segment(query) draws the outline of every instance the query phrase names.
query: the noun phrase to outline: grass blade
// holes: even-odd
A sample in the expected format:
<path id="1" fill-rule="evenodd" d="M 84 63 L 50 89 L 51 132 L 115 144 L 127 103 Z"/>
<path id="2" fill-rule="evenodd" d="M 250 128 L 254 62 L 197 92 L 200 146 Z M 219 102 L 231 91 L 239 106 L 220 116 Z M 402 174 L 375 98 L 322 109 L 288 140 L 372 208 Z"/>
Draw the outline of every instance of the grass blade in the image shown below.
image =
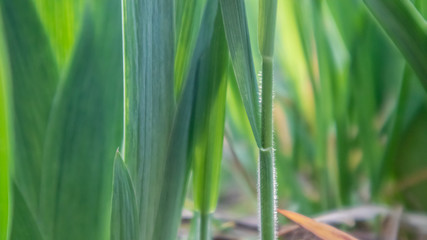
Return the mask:
<path id="1" fill-rule="evenodd" d="M 11 127 L 10 114 L 10 97 L 9 95 L 10 91 L 8 81 L 9 83 L 9 72 L 8 57 L 4 38 L 0 36 L 0 240 L 6 240 L 7 238 L 9 217 L 10 196 L 9 179 L 9 165 L 11 161 L 11 144 L 10 131 Z M 0 33 L 3 37 L 3 29 L 2 14 L 0 10 Z"/>
<path id="2" fill-rule="evenodd" d="M 134 240 L 138 239 L 138 214 L 136 202 L 135 190 L 127 168 L 120 155 L 119 151 L 117 151 L 114 162 L 113 189 L 111 228 L 111 240 Z"/>
<path id="3" fill-rule="evenodd" d="M 205 8 L 205 10 L 195 49 L 193 53 L 192 60 L 183 91 L 178 107 L 174 121 L 173 128 L 169 141 L 168 152 L 165 174 L 168 180 L 163 182 L 161 196 L 156 224 L 157 228 L 153 239 L 175 239 L 181 219 L 181 211 L 184 200 L 188 178 L 192 162 L 189 153 L 196 143 L 194 136 L 194 132 L 191 128 L 191 124 L 194 123 L 193 117 L 197 91 L 196 87 L 200 81 L 198 73 L 199 60 L 207 47 L 212 37 L 215 17 L 215 1 L 209 1 Z M 167 225 L 168 229 L 164 230 Z"/>
<path id="4" fill-rule="evenodd" d="M 44 31 L 32 1 L 26 0 L 9 1 L 1 0 L 0 5 L 2 13 L 6 43 L 8 47 L 8 52 L 10 67 L 11 108 L 14 125 L 14 154 L 12 180 L 20 190 L 23 198 L 27 202 L 29 210 L 36 212 L 39 200 L 43 144 L 51 107 L 59 76 L 55 59 Z"/>
<path id="5" fill-rule="evenodd" d="M 419 78 L 425 89 L 427 90 L 427 62 L 427 22 L 414 6 L 413 3 L 407 0 L 398 1 L 384 0 L 364 0 L 364 2 L 386 32 L 404 56 Z"/>
<path id="6" fill-rule="evenodd" d="M 196 43 L 198 32 L 201 22 L 202 18 L 203 8 L 205 4 L 205 0 L 187 0 L 176 3 L 182 6 L 182 12 L 176 14 L 182 17 L 176 21 L 179 21 L 177 31 L 178 32 L 177 39 L 178 40 L 177 45 L 175 60 L 175 96 L 179 97 L 180 93 L 185 81 L 186 75 L 189 69 L 191 62 L 192 53 L 194 49 Z"/>
<path id="7" fill-rule="evenodd" d="M 205 49 L 199 59 L 196 80 L 196 95 L 192 128 L 194 145 L 192 150 L 193 166 L 193 187 L 195 210 L 200 212 L 201 218 L 200 239 L 211 239 L 209 228 L 210 228 L 210 214 L 215 210 L 218 197 L 221 165 L 225 115 L 225 104 L 227 84 L 227 77 L 229 62 L 227 45 L 222 20 L 221 11 L 216 7 L 208 10 L 211 12 L 216 12 L 214 27 L 212 37 L 209 41 L 209 46 Z"/>
<path id="8" fill-rule="evenodd" d="M 220 4 L 223 17 L 224 27 L 227 41 L 234 71 L 241 95 L 252 129 L 258 147 L 261 147 L 260 122 L 259 112 L 260 112 L 258 100 L 259 101 L 257 81 L 255 73 L 250 42 L 245 9 L 245 4 L 243 0 L 220 0 Z"/>
<path id="9" fill-rule="evenodd" d="M 124 157 L 135 185 L 139 210 L 139 217 L 141 221 L 140 238 L 145 239 L 153 239 L 154 230 L 156 226 L 157 210 L 164 207 L 159 205 L 166 165 L 167 152 L 166 150 L 171 132 L 173 117 L 175 111 L 174 94 L 174 24 L 173 1 L 169 0 L 152 1 L 148 0 L 123 0 L 124 42 L 125 84 L 125 124 Z"/>
<path id="10" fill-rule="evenodd" d="M 98 10 L 102 12 L 103 28 L 99 29 L 95 27 L 95 23 L 88 11 L 83 21 L 84 25 L 68 72 L 58 90 L 50 119 L 45 141 L 41 196 L 41 213 L 43 217 L 45 239 L 107 239 L 110 235 L 111 200 L 112 188 L 113 158 L 110 154 L 120 144 L 122 135 L 122 69 L 120 9 L 119 3 L 106 1 L 104 6 Z M 69 230 L 71 223 L 74 231 Z"/>
<path id="11" fill-rule="evenodd" d="M 64 68 L 69 60 L 72 53 L 76 38 L 80 29 L 83 12 L 86 1 L 84 0 L 62 0 L 58 1 L 42 0 L 34 0 L 35 5 L 40 17 L 44 29 L 47 34 L 60 70 Z"/>

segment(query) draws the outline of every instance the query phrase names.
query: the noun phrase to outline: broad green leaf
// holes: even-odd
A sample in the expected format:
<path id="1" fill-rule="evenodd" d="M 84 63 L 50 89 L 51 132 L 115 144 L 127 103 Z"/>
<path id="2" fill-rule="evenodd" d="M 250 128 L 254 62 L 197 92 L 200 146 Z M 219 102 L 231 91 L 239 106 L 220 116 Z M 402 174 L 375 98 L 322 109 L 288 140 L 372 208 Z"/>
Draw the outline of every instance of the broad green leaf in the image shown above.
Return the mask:
<path id="1" fill-rule="evenodd" d="M 112 209 L 111 222 L 111 240 L 134 240 L 138 239 L 138 218 L 137 214 L 138 214 L 136 202 L 135 190 L 127 168 L 120 155 L 119 151 L 117 151 L 114 162 L 113 187 Z"/>
<path id="2" fill-rule="evenodd" d="M 10 67 L 10 72 L 11 104 L 11 114 L 13 121 L 14 157 L 11 175 L 14 183 L 20 190 L 23 198 L 27 203 L 30 210 L 37 214 L 40 187 L 43 146 L 51 106 L 59 77 L 56 63 L 46 35 L 44 31 L 32 1 L 28 0 L 18 0 L 14 1 L 2 0 L 0 6 L 2 13 L 6 43 L 8 47 L 8 52 Z"/>
<path id="3" fill-rule="evenodd" d="M 231 58 L 232 63 L 242 99 L 248 116 L 257 145 L 260 147 L 260 117 L 258 89 L 256 76 L 253 62 L 247 22 L 245 8 L 244 0 L 220 0 L 221 9 L 223 18 L 225 33 Z"/>
<path id="4" fill-rule="evenodd" d="M 177 46 L 175 60 L 175 96 L 178 98 L 181 92 L 182 87 L 191 62 L 192 53 L 195 46 L 204 8 L 205 0 L 186 0 L 177 2 L 178 10 L 183 11 L 176 14 L 182 18 L 176 20 L 179 21 L 177 30 Z"/>
<path id="5" fill-rule="evenodd" d="M 49 127 L 46 135 L 43 164 L 40 212 L 42 216 L 43 232 L 46 239 L 108 239 L 110 234 L 111 202 L 112 187 L 113 159 L 112 154 L 121 141 L 122 133 L 122 73 L 120 3 L 116 1 L 105 1 L 102 17 L 104 24 L 102 29 L 94 28 L 95 24 L 90 15 L 85 16 L 83 28 L 69 69 L 57 92 L 49 123 Z"/>
<path id="6" fill-rule="evenodd" d="M 57 0 L 53 1 L 49 0 L 34 0 L 38 12 L 45 30 L 49 37 L 50 42 L 53 48 L 56 59 L 60 68 L 62 69 L 70 58 L 76 38 L 80 26 L 84 8 L 86 1 L 84 0 Z"/>
<path id="7" fill-rule="evenodd" d="M 209 46 L 204 50 L 199 60 L 196 81 L 196 95 L 192 128 L 194 145 L 192 150 L 193 166 L 193 189 L 195 209 L 203 214 L 208 214 L 214 211 L 218 198 L 220 169 L 221 170 L 222 149 L 224 133 L 225 109 L 225 104 L 227 84 L 227 72 L 229 64 L 228 50 L 222 20 L 221 12 L 218 8 L 216 15 L 212 37 L 209 42 Z"/>
<path id="8" fill-rule="evenodd" d="M 40 226 L 40 221 L 38 221 L 34 211 L 30 209 L 28 204 L 18 187 L 14 182 L 11 186 L 13 189 L 13 202 L 12 206 L 13 210 L 13 220 L 10 227 L 10 239 L 17 240 L 23 240 L 27 239 L 36 240 L 43 240 L 42 234 Z"/>
<path id="9" fill-rule="evenodd" d="M 11 160 L 11 144 L 10 131 L 11 127 L 10 116 L 10 109 L 9 71 L 8 57 L 3 32 L 2 14 L 0 10 L 0 83 L 0 240 L 4 240 L 7 238 L 10 200 L 9 198 L 10 194 L 9 185 L 9 163 Z"/>
<path id="10" fill-rule="evenodd" d="M 402 53 L 421 81 L 425 89 L 427 90 L 427 67 L 427 23 L 423 16 L 418 12 L 413 3 L 408 0 L 364 0 L 365 3 L 374 16 L 397 47 Z"/>
<path id="11" fill-rule="evenodd" d="M 197 83 L 203 79 L 198 79 L 198 73 L 199 59 L 203 54 L 209 43 L 212 36 L 216 11 L 215 12 L 217 1 L 209 1 L 205 8 L 204 14 L 195 49 L 190 67 L 174 120 L 172 132 L 169 141 L 167 152 L 167 159 L 165 173 L 164 172 L 165 179 L 162 186 L 162 193 L 158 207 L 158 216 L 156 220 L 156 230 L 152 239 L 175 239 L 178 228 L 181 222 L 181 212 L 184 200 L 188 178 L 191 166 L 191 159 L 189 153 L 196 142 L 194 138 L 194 134 L 191 129 L 192 119 L 196 99 Z M 165 226 L 169 227 L 166 230 Z"/>
<path id="12" fill-rule="evenodd" d="M 174 4 L 172 0 L 123 0 L 125 85 L 125 120 L 124 157 L 135 185 L 139 210 L 139 217 L 141 221 L 140 232 L 140 239 L 153 239 L 153 233 L 156 226 L 156 218 L 158 209 L 164 207 L 159 204 L 163 181 L 169 177 L 165 177 L 165 168 L 170 168 L 166 163 L 168 142 L 172 127 L 173 115 L 175 111 L 174 94 L 174 12 L 173 14 Z M 161 224 L 162 227 L 171 227 L 166 224 Z"/>

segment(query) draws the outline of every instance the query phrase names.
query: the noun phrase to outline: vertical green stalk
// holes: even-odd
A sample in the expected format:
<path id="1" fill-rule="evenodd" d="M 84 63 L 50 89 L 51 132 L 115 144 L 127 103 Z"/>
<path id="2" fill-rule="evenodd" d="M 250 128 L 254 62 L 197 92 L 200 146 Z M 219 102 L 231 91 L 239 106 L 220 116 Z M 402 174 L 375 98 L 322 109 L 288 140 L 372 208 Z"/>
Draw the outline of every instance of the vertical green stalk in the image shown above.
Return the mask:
<path id="1" fill-rule="evenodd" d="M 211 237 L 210 228 L 210 220 L 211 214 L 207 213 L 201 213 L 199 218 L 200 220 L 200 232 L 199 239 L 202 240 L 207 240 L 213 238 Z"/>
<path id="2" fill-rule="evenodd" d="M 261 229 L 261 239 L 266 240 L 275 239 L 276 231 L 276 224 L 275 179 L 274 163 L 273 140 L 273 122 L 272 118 L 273 98 L 273 63 L 274 41 L 276 16 L 277 0 L 260 0 L 260 5 L 258 30 L 259 46 L 262 57 L 262 72 L 263 76 L 262 83 L 261 127 L 261 144 L 259 166 L 259 193 Z"/>
<path id="3" fill-rule="evenodd" d="M 11 135 L 9 131 L 12 122 L 10 118 L 9 99 L 10 99 L 9 92 L 9 67 L 7 59 L 8 59 L 5 40 L 3 37 L 0 37 L 0 240 L 4 240 L 8 239 L 7 235 L 10 216 L 10 202 L 9 163 L 11 156 Z M 3 24 L 0 10 L 0 34 L 3 34 Z"/>

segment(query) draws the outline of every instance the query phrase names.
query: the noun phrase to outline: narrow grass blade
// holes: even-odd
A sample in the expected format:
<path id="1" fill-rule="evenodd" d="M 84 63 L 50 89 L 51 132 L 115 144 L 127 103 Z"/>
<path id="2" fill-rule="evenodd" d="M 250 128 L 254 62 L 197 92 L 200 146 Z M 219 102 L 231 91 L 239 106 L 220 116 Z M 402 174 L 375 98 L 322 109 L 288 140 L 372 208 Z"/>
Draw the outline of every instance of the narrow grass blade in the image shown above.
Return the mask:
<path id="1" fill-rule="evenodd" d="M 205 0 L 187 0 L 176 3 L 181 5 L 178 9 L 182 8 L 180 13 L 175 13 L 182 17 L 176 20 L 180 21 L 176 30 L 178 32 L 177 37 L 177 46 L 175 60 L 175 96 L 179 97 L 188 71 L 191 63 L 192 52 L 193 52 L 196 42 L 202 18 L 202 15 L 205 3 Z"/>
<path id="2" fill-rule="evenodd" d="M 112 207 L 111 224 L 111 240 L 137 240 L 139 223 L 138 222 L 137 210 L 135 190 L 127 168 L 120 155 L 121 154 L 117 150 L 114 162 L 113 189 Z"/>
<path id="3" fill-rule="evenodd" d="M 249 36 L 245 8 L 245 4 L 243 0 L 220 0 L 221 9 L 223 17 L 224 27 L 232 63 L 242 99 L 251 125 L 254 136 L 258 146 L 261 147 L 260 122 L 260 116 L 259 99 L 257 81 L 255 73 Z"/>
<path id="4" fill-rule="evenodd" d="M 221 165 L 225 115 L 225 104 L 227 84 L 227 74 L 229 62 L 228 51 L 222 20 L 221 11 L 218 8 L 208 10 L 216 13 L 214 27 L 212 37 L 209 42 L 209 46 L 205 49 L 199 59 L 196 80 L 196 96 L 194 110 L 192 129 L 194 146 L 192 150 L 193 166 L 193 192 L 194 196 L 195 210 L 201 213 L 201 220 L 200 239 L 210 239 L 210 215 L 215 209 L 218 198 Z"/>
<path id="5" fill-rule="evenodd" d="M 9 217 L 10 193 L 9 165 L 12 159 L 11 146 L 12 141 L 10 131 L 11 127 L 10 106 L 9 71 L 8 56 L 4 38 L 0 36 L 0 240 L 6 240 L 7 238 Z M 3 30 L 2 13 L 0 10 L 0 35 L 4 37 Z"/>
<path id="6" fill-rule="evenodd" d="M 165 177 L 165 169 L 171 168 L 166 163 L 168 142 L 172 127 L 173 117 L 175 112 L 174 91 L 174 11 L 174 2 L 170 0 L 153 1 L 149 0 L 123 0 L 123 5 L 125 84 L 125 124 L 124 157 L 135 185 L 139 210 L 139 218 L 141 219 L 140 238 L 152 240 L 159 208 L 164 208 L 159 202 L 163 184 L 169 177 Z M 163 223 L 158 227 L 172 227 Z"/>
<path id="7" fill-rule="evenodd" d="M 200 62 L 199 60 L 208 46 L 212 36 L 216 11 L 216 1 L 209 1 L 205 8 L 204 14 L 195 49 L 192 57 L 192 61 L 174 119 L 173 128 L 169 141 L 168 148 L 168 152 L 165 172 L 166 180 L 163 181 L 162 190 L 156 222 L 156 229 L 152 239 L 175 239 L 181 220 L 181 212 L 184 200 L 188 178 L 192 163 L 189 153 L 197 143 L 194 137 L 194 132 L 190 125 L 194 123 L 193 116 L 196 102 L 197 86 L 202 79 L 199 79 L 198 67 Z"/>
<path id="8" fill-rule="evenodd" d="M 193 109 L 195 88 L 194 90 L 194 80 L 187 80 L 179 103 L 167 149 L 167 157 L 165 165 L 167 166 L 164 170 L 164 181 L 158 186 L 161 190 L 160 198 L 155 210 L 156 218 L 153 219 L 154 223 L 153 237 L 150 239 L 161 239 L 170 240 L 175 239 L 181 222 L 181 212 L 184 201 L 189 174 L 191 166 L 191 162 L 188 153 L 191 144 L 190 135 L 190 130 L 191 116 Z M 146 224 L 147 218 L 143 218 L 143 224 Z"/>
<path id="9" fill-rule="evenodd" d="M 399 1 L 395 0 L 364 0 L 365 3 L 374 16 L 402 53 L 419 78 L 425 89 L 427 90 L 427 27 L 427 23 L 423 16 L 419 13 L 411 1 L 407 0 L 403 0 Z"/>
<path id="10" fill-rule="evenodd" d="M 227 85 L 228 53 L 220 11 L 217 11 L 213 34 L 208 46 L 199 60 L 197 74 L 195 107 L 193 121 L 193 138 L 192 140 L 195 144 L 192 155 L 194 160 L 193 176 L 195 208 L 203 213 L 211 213 L 215 208 L 218 195 L 218 188 L 220 168 L 222 156 L 222 148 L 224 132 L 225 106 L 225 101 Z"/>
<path id="11" fill-rule="evenodd" d="M 102 15 L 104 24 L 102 29 L 95 28 L 94 21 L 89 14 L 85 15 L 84 24 L 69 70 L 59 88 L 55 98 L 55 103 L 52 109 L 45 143 L 42 180 L 40 212 L 42 216 L 43 232 L 46 239 L 108 239 L 110 235 L 111 201 L 112 188 L 113 158 L 111 154 L 121 142 L 122 132 L 122 102 L 123 97 L 122 84 L 122 64 L 120 11 L 119 2 L 106 0 Z"/>
<path id="12" fill-rule="evenodd" d="M 337 229 L 329 225 L 323 223 L 317 222 L 314 220 L 297 213 L 285 210 L 279 210 L 277 211 L 291 220 L 309 231 L 318 237 L 325 240 L 357 240 L 357 239 L 348 234 Z"/>
<path id="13" fill-rule="evenodd" d="M 49 41 L 44 31 L 32 1 L 28 0 L 18 0 L 14 1 L 2 0 L 0 6 L 2 13 L 4 28 L 4 35 L 8 49 L 10 68 L 10 80 L 12 112 L 14 127 L 14 154 L 12 178 L 14 183 L 18 186 L 30 210 L 35 212 L 38 206 L 44 138 L 51 107 L 59 76 L 55 59 L 49 44 Z"/>

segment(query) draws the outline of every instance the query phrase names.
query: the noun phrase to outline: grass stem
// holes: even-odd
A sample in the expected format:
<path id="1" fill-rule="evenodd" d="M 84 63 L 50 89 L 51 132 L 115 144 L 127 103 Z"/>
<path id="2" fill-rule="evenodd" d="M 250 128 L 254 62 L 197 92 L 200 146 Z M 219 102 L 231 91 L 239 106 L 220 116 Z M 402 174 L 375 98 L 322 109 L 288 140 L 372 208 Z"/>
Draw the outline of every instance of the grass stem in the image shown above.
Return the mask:
<path id="1" fill-rule="evenodd" d="M 262 115 L 261 119 L 262 129 L 261 144 L 259 166 L 260 209 L 261 229 L 261 238 L 266 240 L 275 239 L 275 234 L 276 230 L 275 226 L 276 218 L 275 189 L 274 162 L 273 151 L 273 123 L 272 119 L 273 99 L 273 63 L 271 57 L 264 57 L 262 64 L 263 75 L 262 88 Z"/>

